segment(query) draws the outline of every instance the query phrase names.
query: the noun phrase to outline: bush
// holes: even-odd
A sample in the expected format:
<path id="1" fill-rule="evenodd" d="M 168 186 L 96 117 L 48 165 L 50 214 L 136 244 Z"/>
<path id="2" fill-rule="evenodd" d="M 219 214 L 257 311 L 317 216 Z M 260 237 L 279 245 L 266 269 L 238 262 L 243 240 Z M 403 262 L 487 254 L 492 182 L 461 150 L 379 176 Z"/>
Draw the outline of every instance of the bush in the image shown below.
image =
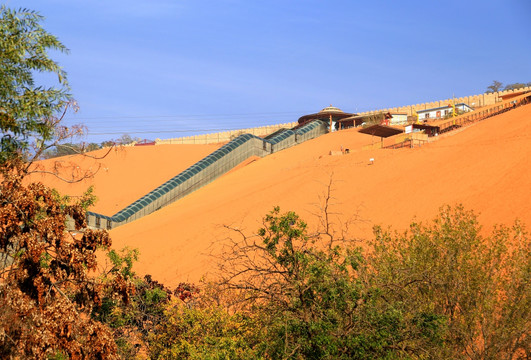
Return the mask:
<path id="1" fill-rule="evenodd" d="M 282 213 L 276 208 L 264 218 L 264 226 L 252 237 L 240 232 L 241 239 L 233 241 L 221 258 L 221 276 L 216 282 L 204 283 L 201 289 L 191 284 L 181 284 L 172 292 L 148 278 L 141 281 L 131 271 L 136 252 L 110 253 L 114 266 L 110 273 L 134 280 L 136 291 L 129 304 L 110 299 L 110 307 L 100 309 L 104 321 L 112 328 L 123 355 L 133 357 L 139 350 L 133 351 L 135 338 L 143 340 L 151 358 L 170 359 L 323 359 L 520 359 L 528 358 L 531 317 L 531 243 L 523 226 L 518 222 L 511 228 L 497 226 L 489 237 L 483 237 L 476 215 L 460 206 L 453 208 L 446 206 L 431 224 L 413 222 L 408 231 L 399 234 L 375 226 L 375 237 L 365 254 L 350 241 L 335 238 L 330 233 L 310 235 L 304 222 L 294 212 Z M 126 329 L 133 331 L 125 337 Z"/>
<path id="2" fill-rule="evenodd" d="M 440 214 L 431 225 L 412 223 L 409 232 L 402 234 L 392 234 L 377 227 L 371 255 L 368 260 L 371 265 L 371 283 L 381 289 L 386 300 L 396 305 L 401 311 L 414 319 L 415 314 L 421 314 L 422 327 L 429 331 L 424 334 L 436 340 L 433 346 L 425 349 L 430 356 L 438 358 L 499 359 L 524 358 L 530 354 L 531 296 L 531 245 L 524 227 L 518 222 L 510 229 L 504 226 L 497 226 L 489 237 L 482 238 L 476 215 L 460 206 L 454 208 L 442 207 Z"/>

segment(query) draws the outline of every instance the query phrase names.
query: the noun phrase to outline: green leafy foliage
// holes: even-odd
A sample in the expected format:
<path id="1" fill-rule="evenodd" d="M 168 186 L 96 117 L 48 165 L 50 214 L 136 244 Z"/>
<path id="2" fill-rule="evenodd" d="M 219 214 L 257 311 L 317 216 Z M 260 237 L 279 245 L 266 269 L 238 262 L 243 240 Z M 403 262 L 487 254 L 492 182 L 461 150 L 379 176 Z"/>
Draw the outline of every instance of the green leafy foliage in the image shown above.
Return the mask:
<path id="1" fill-rule="evenodd" d="M 116 301 L 128 302 L 129 289 L 123 277 L 117 276 L 104 284 L 93 275 L 97 269 L 96 250 L 110 247 L 111 242 L 107 232 L 87 229 L 85 209 L 95 201 L 90 189 L 79 200 L 64 196 L 40 183 L 28 183 L 24 178 L 29 172 L 32 162 L 49 147 L 80 131 L 80 127 L 68 128 L 60 125 L 62 116 L 58 116 L 70 100 L 69 89 L 65 72 L 48 56 L 48 50 L 67 52 L 57 38 L 44 30 L 40 24 L 43 19 L 38 13 L 24 9 L 15 11 L 2 6 L 0 10 L 0 128 L 2 132 L 0 143 L 0 358 L 68 359 L 118 359 L 116 343 L 110 330 L 103 324 L 90 316 L 94 308 L 101 308 L 103 295 L 113 294 Z M 57 75 L 57 85 L 49 87 L 37 85 L 33 79 L 37 73 Z"/>
<path id="2" fill-rule="evenodd" d="M 444 207 L 432 224 L 412 223 L 409 232 L 395 234 L 376 226 L 374 239 L 366 256 L 351 243 L 308 235 L 305 223 L 293 212 L 281 214 L 277 207 L 264 218 L 264 227 L 259 230 L 257 236 L 246 236 L 238 231 L 242 239 L 231 244 L 222 257 L 222 281 L 208 284 L 203 293 L 170 302 L 165 307 L 164 316 L 152 330 L 148 338 L 151 358 L 186 359 L 264 358 L 274 359 L 524 359 L 529 356 L 531 245 L 526 232 L 518 222 L 513 228 L 497 227 L 490 237 L 482 237 L 476 215 L 458 206 L 454 208 Z"/>
<path id="3" fill-rule="evenodd" d="M 138 260 L 139 254 L 137 249 L 126 248 L 119 251 L 112 250 L 107 253 L 111 267 L 101 275 L 102 284 L 114 283 L 118 280 L 125 286 L 117 292 L 115 287 L 108 287 L 99 307 L 95 307 L 92 313 L 93 318 L 107 325 L 111 330 L 118 347 L 119 354 L 124 358 L 135 358 L 141 350 L 145 348 L 148 337 L 155 327 L 168 321 L 164 313 L 166 307 L 170 301 L 172 292 L 162 284 L 154 280 L 148 275 L 141 278 L 136 275 L 133 270 L 133 264 Z M 181 283 L 181 288 L 194 288 Z M 125 297 L 121 295 L 120 291 L 131 296 Z M 175 292 L 176 296 L 180 295 Z"/>
<path id="4" fill-rule="evenodd" d="M 525 358 L 524 354 L 529 354 L 529 331 L 531 323 L 531 286 L 529 282 L 531 275 L 531 251 L 529 239 L 521 224 L 516 223 L 512 230 L 504 226 L 497 227 L 489 237 L 485 238 L 480 235 L 480 228 L 475 214 L 459 206 L 455 208 L 443 207 L 439 216 L 430 226 L 413 222 L 408 233 L 394 235 L 377 227 L 375 231 L 376 237 L 369 261 L 374 268 L 371 278 L 371 283 L 383 290 L 383 296 L 391 303 L 395 303 L 404 314 L 422 314 L 417 320 L 427 331 L 425 335 L 436 341 L 430 346 L 421 346 L 428 355 L 435 358 L 500 359 Z"/>
<path id="5" fill-rule="evenodd" d="M 149 338 L 151 359 L 257 359 L 263 358 L 261 348 L 256 346 L 260 332 L 259 324 L 248 315 L 240 312 L 231 314 L 222 307 L 211 304 L 204 306 L 190 306 L 177 299 L 169 305 L 164 313 L 165 317 L 164 321 L 160 322 Z"/>
<path id="6" fill-rule="evenodd" d="M 23 9 L 16 11 L 3 6 L 0 9 L 0 126 L 2 137 L 0 141 L 0 165 L 27 149 L 32 137 L 36 137 L 40 142 L 50 141 L 54 135 L 54 127 L 50 125 L 50 119 L 56 113 L 61 110 L 70 99 L 68 83 L 66 79 L 66 74 L 58 64 L 49 57 L 48 50 L 67 52 L 66 47 L 53 35 L 44 30 L 40 23 L 44 19 L 39 14 L 31 10 Z M 58 86 L 52 87 L 39 86 L 35 84 L 34 73 L 51 73 L 57 76 Z"/>
<path id="7" fill-rule="evenodd" d="M 369 281 L 369 265 L 365 260 L 360 249 L 348 242 L 308 235 L 305 223 L 293 212 L 281 214 L 278 207 L 264 218 L 264 227 L 258 231 L 258 237 L 244 237 L 242 241 L 231 246 L 231 253 L 223 255 L 222 276 L 224 289 L 238 293 L 237 299 L 244 304 L 241 311 L 253 317 L 262 330 L 252 349 L 263 348 L 265 358 L 314 359 L 330 358 L 339 359 L 405 358 L 421 352 L 419 346 L 412 346 L 411 338 L 423 344 L 438 336 L 442 328 L 435 325 L 440 319 L 436 316 L 415 311 L 411 314 L 404 313 L 400 306 L 387 302 L 383 296 L 384 291 Z"/>

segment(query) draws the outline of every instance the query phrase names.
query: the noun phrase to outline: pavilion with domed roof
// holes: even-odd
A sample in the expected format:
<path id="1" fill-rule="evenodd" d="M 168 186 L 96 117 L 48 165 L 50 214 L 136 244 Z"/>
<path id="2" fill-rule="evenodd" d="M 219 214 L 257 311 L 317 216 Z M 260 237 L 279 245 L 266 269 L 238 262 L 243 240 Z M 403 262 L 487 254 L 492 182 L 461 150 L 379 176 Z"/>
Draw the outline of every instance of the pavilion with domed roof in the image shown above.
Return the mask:
<path id="1" fill-rule="evenodd" d="M 329 131 L 340 130 L 342 126 L 346 126 L 349 122 L 344 121 L 356 116 L 356 114 L 350 113 L 346 113 L 334 106 L 331 105 L 314 114 L 305 115 L 299 118 L 298 121 L 299 126 L 316 119 L 327 122 L 329 125 Z M 357 124 L 349 124 L 350 126 L 354 126 Z"/>

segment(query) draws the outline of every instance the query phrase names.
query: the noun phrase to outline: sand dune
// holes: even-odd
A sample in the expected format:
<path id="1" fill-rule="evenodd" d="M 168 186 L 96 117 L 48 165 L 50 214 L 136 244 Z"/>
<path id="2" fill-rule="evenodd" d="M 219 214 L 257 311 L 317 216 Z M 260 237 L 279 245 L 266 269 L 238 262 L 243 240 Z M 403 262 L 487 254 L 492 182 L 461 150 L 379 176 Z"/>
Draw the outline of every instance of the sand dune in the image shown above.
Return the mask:
<path id="1" fill-rule="evenodd" d="M 496 223 L 511 224 L 517 217 L 531 225 L 531 129 L 527 123 L 531 117 L 531 105 L 527 105 L 450 134 L 420 148 L 391 150 L 382 149 L 362 151 L 362 146 L 377 140 L 353 130 L 349 130 L 328 134 L 264 158 L 250 159 L 214 182 L 171 205 L 134 222 L 115 229 L 111 233 L 115 249 L 127 246 L 140 249 L 141 257 L 136 267 L 139 273 L 150 273 L 158 280 L 172 286 L 181 281 L 198 281 L 201 276 L 215 268 L 214 260 L 207 254 L 217 251 L 226 238 L 232 235 L 223 225 L 239 227 L 251 235 L 260 227 L 262 217 L 278 204 L 283 211 L 295 210 L 315 229 L 319 221 L 317 215 L 328 184 L 332 180 L 332 210 L 336 225 L 344 224 L 348 219 L 357 218 L 350 226 L 350 236 L 361 240 L 370 238 L 373 224 L 389 225 L 404 230 L 414 217 L 424 220 L 433 218 L 441 205 L 461 203 L 480 213 L 480 220 L 488 230 Z M 162 145 L 158 146 L 130 147 L 114 150 L 102 161 L 77 156 L 60 158 L 63 176 L 69 176 L 73 169 L 98 171 L 94 177 L 77 184 L 68 184 L 48 175 L 34 175 L 31 180 L 39 180 L 70 195 L 77 195 L 93 184 L 98 202 L 92 210 L 111 215 L 218 148 L 218 145 Z M 330 156 L 330 152 L 350 148 L 350 155 Z M 53 159 L 39 164 L 49 170 L 58 160 Z M 374 164 L 369 163 L 369 158 L 375 158 Z"/>
<path id="2" fill-rule="evenodd" d="M 352 237 L 364 239 L 370 238 L 372 224 L 390 225 L 397 229 L 404 229 L 414 217 L 424 220 L 433 218 L 441 205 L 461 203 L 480 213 L 480 220 L 487 229 L 498 223 L 512 223 L 517 217 L 531 225 L 531 128 L 528 124 L 531 114 L 531 104 L 509 112 L 489 119 L 419 148 L 392 150 L 385 149 L 361 151 L 361 146 L 372 142 L 371 137 L 351 130 L 328 134 L 300 145 L 252 162 L 232 172 L 173 204 L 139 220 L 113 230 L 111 234 L 116 248 L 127 246 L 140 249 L 141 257 L 137 270 L 141 273 L 150 273 L 157 279 L 171 285 L 184 281 L 195 281 L 214 268 L 214 260 L 208 256 L 229 234 L 223 225 L 237 226 L 252 234 L 258 229 L 262 217 L 277 204 L 285 211 L 294 210 L 306 219 L 314 229 L 318 224 L 317 213 L 328 182 L 332 179 L 333 211 L 341 217 L 336 224 L 356 215 L 362 218 L 350 227 Z M 341 147 L 350 149 L 352 153 L 341 156 L 329 156 L 330 151 L 338 151 Z M 368 164 L 370 157 L 376 159 L 373 165 Z"/>
<path id="3" fill-rule="evenodd" d="M 98 199 L 97 204 L 90 210 L 111 216 L 120 210 L 220 147 L 220 145 L 212 144 L 208 145 L 166 145 L 154 146 L 122 147 L 114 148 L 103 160 L 79 155 L 62 157 L 39 162 L 36 168 L 50 171 L 59 166 L 59 172 L 64 178 L 71 179 L 73 174 L 78 177 L 87 172 L 96 174 L 80 182 L 69 184 L 52 175 L 36 174 L 30 177 L 30 181 L 41 181 L 47 185 L 58 189 L 61 193 L 71 195 L 81 195 L 90 185 L 94 186 L 94 193 Z M 108 151 L 99 150 L 88 154 L 94 157 L 101 157 Z"/>

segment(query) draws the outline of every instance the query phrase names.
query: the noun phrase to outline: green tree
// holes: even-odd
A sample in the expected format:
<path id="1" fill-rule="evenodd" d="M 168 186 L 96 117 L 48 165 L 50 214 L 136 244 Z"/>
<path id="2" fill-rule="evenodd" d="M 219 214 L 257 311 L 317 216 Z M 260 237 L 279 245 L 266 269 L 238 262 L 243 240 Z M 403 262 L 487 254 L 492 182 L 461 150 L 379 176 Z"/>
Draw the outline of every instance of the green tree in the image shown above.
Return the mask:
<path id="1" fill-rule="evenodd" d="M 34 139 L 39 140 L 37 146 L 51 140 L 56 136 L 57 114 L 64 109 L 71 98 L 65 72 L 48 54 L 49 50 L 67 52 L 66 47 L 53 35 L 47 32 L 41 25 L 43 18 L 38 13 L 25 9 L 14 11 L 2 5 L 0 9 L 0 126 L 2 133 L 0 143 L 0 165 L 22 153 L 28 154 L 29 147 Z M 49 73 L 57 75 L 58 86 L 45 87 L 34 82 L 34 73 Z"/>
<path id="2" fill-rule="evenodd" d="M 133 270 L 133 264 L 138 258 L 139 254 L 137 249 L 124 248 L 120 251 L 112 250 L 107 254 L 111 264 L 110 268 L 102 272 L 101 279 L 103 284 L 110 285 L 116 282 L 116 279 L 122 279 L 129 287 L 126 292 L 132 294 L 126 298 L 116 297 L 114 286 L 107 286 L 101 303 L 93 309 L 92 317 L 97 320 L 108 325 L 118 346 L 119 354 L 124 358 L 134 358 L 141 349 L 145 348 L 145 342 L 152 329 L 166 320 L 163 313 L 166 306 L 170 300 L 171 291 L 147 275 L 142 279 L 137 276 Z"/>
<path id="3" fill-rule="evenodd" d="M 372 284 L 383 291 L 383 297 L 430 332 L 438 327 L 447 330 L 434 333 L 439 342 L 438 346 L 425 347 L 426 354 L 433 358 L 456 359 L 525 359 L 530 357 L 531 300 L 531 241 L 519 222 L 511 229 L 504 226 L 498 226 L 488 238 L 482 237 L 476 215 L 460 206 L 453 208 L 446 206 L 432 224 L 412 223 L 410 231 L 402 234 L 393 234 L 378 227 L 375 228 L 376 238 L 372 245 L 371 257 L 367 260 L 373 268 L 370 275 Z"/>
<path id="4" fill-rule="evenodd" d="M 305 223 L 293 212 L 281 214 L 277 207 L 264 218 L 264 225 L 254 237 L 234 229 L 241 237 L 232 241 L 221 257 L 221 281 L 204 287 L 201 294 L 194 294 L 165 305 L 164 315 L 148 335 L 151 358 L 186 359 L 262 358 L 269 359 L 431 359 L 528 359 L 531 349 L 529 345 L 531 300 L 531 241 L 519 222 L 511 229 L 503 226 L 497 227 L 489 237 L 482 237 L 475 213 L 458 208 L 444 207 L 432 224 L 412 223 L 409 232 L 394 233 L 375 226 L 375 237 L 366 256 L 351 243 L 335 236 L 328 225 L 324 234 L 309 235 Z"/>
<path id="5" fill-rule="evenodd" d="M 252 304 L 252 310 L 260 322 L 263 333 L 262 343 L 268 358 L 313 359 L 331 358 L 340 359 L 404 358 L 421 352 L 422 346 L 436 338 L 426 336 L 426 331 L 392 304 L 387 303 L 381 295 L 383 291 L 365 281 L 368 266 L 360 250 L 342 239 L 336 239 L 329 233 L 313 236 L 307 233 L 306 225 L 293 211 L 282 215 L 277 207 L 264 218 L 264 227 L 260 229 L 256 238 L 244 236 L 242 241 L 232 245 L 229 253 L 223 255 L 222 271 L 223 283 L 228 289 L 242 293 L 243 300 Z"/>
<path id="6" fill-rule="evenodd" d="M 263 349 L 259 346 L 261 335 L 261 325 L 252 315 L 240 311 L 232 313 L 226 310 L 225 306 L 207 302 L 199 304 L 190 305 L 180 300 L 174 299 L 166 308 L 164 321 L 159 322 L 154 330 L 149 336 L 149 354 L 152 359 L 194 359 L 198 360 L 207 359 L 232 359 L 236 360 L 255 359 L 264 359 Z"/>

